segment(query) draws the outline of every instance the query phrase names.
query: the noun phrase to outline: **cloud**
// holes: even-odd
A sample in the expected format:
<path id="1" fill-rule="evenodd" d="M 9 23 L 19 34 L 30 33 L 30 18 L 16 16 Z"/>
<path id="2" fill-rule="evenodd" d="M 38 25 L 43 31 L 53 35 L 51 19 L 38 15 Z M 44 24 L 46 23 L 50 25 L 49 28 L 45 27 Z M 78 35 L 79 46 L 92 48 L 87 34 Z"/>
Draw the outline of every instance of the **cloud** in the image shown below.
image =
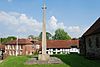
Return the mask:
<path id="1" fill-rule="evenodd" d="M 19 19 L 23 21 L 27 21 L 28 19 L 28 18 L 25 14 L 21 14 L 19 18 Z"/>
<path id="2" fill-rule="evenodd" d="M 78 26 L 69 26 L 68 28 L 69 32 L 80 32 L 80 27 Z"/>
<path id="3" fill-rule="evenodd" d="M 16 12 L 8 12 L 0 11 L 0 25 L 1 23 L 0 28 L 0 32 L 2 32 L 2 34 L 9 35 L 16 35 L 23 36 L 27 36 L 31 34 L 35 35 L 39 35 L 39 34 L 42 30 L 42 22 L 40 22 L 37 20 L 31 17 L 29 17 L 25 14 L 23 14 Z M 62 22 L 58 22 L 57 18 L 55 16 L 51 16 L 48 22 L 46 22 L 47 28 L 46 30 L 54 35 L 55 30 L 59 28 L 63 28 L 66 32 L 68 32 L 72 37 L 77 36 L 75 37 L 79 36 L 80 32 L 81 34 L 80 27 L 78 26 L 67 26 Z"/>
<path id="4" fill-rule="evenodd" d="M 57 19 L 53 16 L 51 17 L 49 23 L 50 21 L 50 27 L 54 28 L 53 29 L 57 28 Z"/>
<path id="5" fill-rule="evenodd" d="M 26 32 L 27 32 L 27 29 L 23 27 L 19 27 L 21 28 L 17 29 L 17 32 L 19 33 L 23 32 L 21 33 Z"/>
<path id="6" fill-rule="evenodd" d="M 55 30 L 59 28 L 61 28 L 65 29 L 66 27 L 63 22 L 58 22 L 58 20 L 53 16 L 52 15 L 49 21 L 49 26 Z"/>
<path id="7" fill-rule="evenodd" d="M 22 33 L 23 35 L 28 34 L 26 35 L 30 34 L 33 34 L 33 32 L 40 32 L 41 30 L 41 26 L 42 24 L 36 20 L 31 17 L 29 17 L 25 14 L 18 13 L 14 12 L 8 12 L 0 11 L 0 24 L 3 25 L 2 28 L 0 26 L 0 31 L 10 33 L 8 32 L 12 32 L 10 34 L 20 33 L 18 34 Z M 5 31 L 2 31 L 4 30 L 5 28 Z M 23 34 L 24 32 L 25 34 Z M 2 29 L 3 27 L 3 30 Z M 27 33 L 25 33 L 25 32 L 26 32 Z"/>
<path id="8" fill-rule="evenodd" d="M 79 36 L 81 32 L 81 28 L 78 26 L 68 26 L 66 25 L 62 22 L 58 22 L 58 21 L 55 16 L 51 16 L 50 20 L 49 21 L 48 27 L 48 31 L 52 33 L 53 35 L 55 31 L 55 30 L 59 28 L 62 28 L 63 29 L 69 34 L 73 37 L 79 37 Z"/>
<path id="9" fill-rule="evenodd" d="M 12 25 L 17 24 L 18 20 L 17 20 L 16 16 L 10 15 L 10 14 L 3 11 L 0 11 L 0 20 L 1 24 L 2 22 L 6 24 L 6 25 L 10 24 L 14 24 Z"/>

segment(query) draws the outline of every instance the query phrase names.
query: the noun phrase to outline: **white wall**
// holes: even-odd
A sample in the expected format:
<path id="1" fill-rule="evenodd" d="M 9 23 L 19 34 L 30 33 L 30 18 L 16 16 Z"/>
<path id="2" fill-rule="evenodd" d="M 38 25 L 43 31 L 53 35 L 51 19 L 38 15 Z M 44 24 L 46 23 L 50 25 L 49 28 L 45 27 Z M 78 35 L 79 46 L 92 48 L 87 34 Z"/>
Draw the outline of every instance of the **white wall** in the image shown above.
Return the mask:
<path id="1" fill-rule="evenodd" d="M 70 54 L 71 52 L 80 53 L 78 48 L 72 48 L 70 49 L 48 49 L 47 52 L 49 55 L 58 54 Z"/>

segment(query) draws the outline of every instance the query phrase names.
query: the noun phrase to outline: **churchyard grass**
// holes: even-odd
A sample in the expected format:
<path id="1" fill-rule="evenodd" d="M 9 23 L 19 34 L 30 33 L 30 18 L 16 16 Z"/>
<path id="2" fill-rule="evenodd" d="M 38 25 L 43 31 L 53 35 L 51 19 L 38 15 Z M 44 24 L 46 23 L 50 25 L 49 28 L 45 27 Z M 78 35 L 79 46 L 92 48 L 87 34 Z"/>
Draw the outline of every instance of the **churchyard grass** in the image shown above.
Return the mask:
<path id="1" fill-rule="evenodd" d="M 26 56 L 16 56 L 18 57 L 14 56 L 10 56 L 5 59 L 1 64 L 0 62 L 0 67 L 100 67 L 100 61 L 98 60 L 89 60 L 83 57 L 78 55 L 79 54 L 71 54 L 67 55 L 52 55 L 55 56 L 61 59 L 64 63 L 65 64 L 39 64 L 29 65 L 25 64 L 26 61 L 32 57 Z"/>

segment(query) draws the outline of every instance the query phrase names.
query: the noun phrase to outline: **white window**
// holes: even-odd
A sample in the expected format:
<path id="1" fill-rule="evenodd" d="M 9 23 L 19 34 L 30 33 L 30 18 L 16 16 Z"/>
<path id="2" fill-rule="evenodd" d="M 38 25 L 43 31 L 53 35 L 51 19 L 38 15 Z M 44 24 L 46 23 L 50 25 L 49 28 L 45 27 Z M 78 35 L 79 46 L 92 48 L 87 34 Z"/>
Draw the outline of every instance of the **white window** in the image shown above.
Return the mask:
<path id="1" fill-rule="evenodd" d="M 15 55 L 14 52 L 13 50 L 13 55 Z"/>
<path id="2" fill-rule="evenodd" d="M 7 49 L 7 46 L 5 46 L 5 49 Z"/>
<path id="3" fill-rule="evenodd" d="M 21 50 L 21 45 L 19 45 L 19 49 Z"/>
<path id="4" fill-rule="evenodd" d="M 12 45 L 12 49 L 15 49 L 14 46 L 15 45 Z"/>
<path id="5" fill-rule="evenodd" d="M 56 54 L 58 53 L 58 49 L 55 50 Z"/>
<path id="6" fill-rule="evenodd" d="M 11 49 L 11 46 L 13 45 L 9 45 L 9 49 Z"/>
<path id="7" fill-rule="evenodd" d="M 2 51 L 0 51 L 0 56 L 2 56 Z"/>
<path id="8" fill-rule="evenodd" d="M 36 45 L 36 49 L 39 49 L 40 47 L 40 45 Z"/>
<path id="9" fill-rule="evenodd" d="M 8 48 L 9 50 L 9 46 L 8 44 Z"/>
<path id="10" fill-rule="evenodd" d="M 28 51 L 26 51 L 26 55 L 28 55 Z"/>
<path id="11" fill-rule="evenodd" d="M 11 55 L 11 51 L 9 51 L 9 55 Z"/>
<path id="12" fill-rule="evenodd" d="M 20 55 L 22 55 L 22 51 L 20 51 Z"/>

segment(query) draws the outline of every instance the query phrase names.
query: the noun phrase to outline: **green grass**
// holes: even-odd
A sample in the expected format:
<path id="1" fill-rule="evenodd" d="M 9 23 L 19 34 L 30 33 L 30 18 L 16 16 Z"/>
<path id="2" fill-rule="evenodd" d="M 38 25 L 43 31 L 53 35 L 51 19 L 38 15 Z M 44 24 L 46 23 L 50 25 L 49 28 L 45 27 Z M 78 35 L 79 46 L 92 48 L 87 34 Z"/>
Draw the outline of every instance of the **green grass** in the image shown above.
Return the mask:
<path id="1" fill-rule="evenodd" d="M 100 60 L 90 60 L 78 55 L 79 54 L 72 54 L 68 55 L 54 55 L 57 57 L 61 59 L 64 63 L 69 65 L 71 67 L 100 67 Z"/>
<path id="2" fill-rule="evenodd" d="M 40 65 L 41 64 L 28 65 L 24 64 L 26 60 L 27 61 L 29 58 L 30 60 L 30 56 L 16 56 L 18 57 L 14 56 L 11 56 L 7 58 L 0 64 L 0 67 L 70 67 L 68 65 L 64 64 L 42 64 Z"/>
<path id="3" fill-rule="evenodd" d="M 76 54 L 72 54 L 68 55 L 53 55 L 61 59 L 65 64 L 42 64 L 28 65 L 24 64 L 27 60 L 31 58 L 30 56 L 16 56 L 18 57 L 14 56 L 10 56 L 7 58 L 1 63 L 0 62 L 0 67 L 100 67 L 100 61 L 94 60 L 89 60 L 83 57 Z"/>

